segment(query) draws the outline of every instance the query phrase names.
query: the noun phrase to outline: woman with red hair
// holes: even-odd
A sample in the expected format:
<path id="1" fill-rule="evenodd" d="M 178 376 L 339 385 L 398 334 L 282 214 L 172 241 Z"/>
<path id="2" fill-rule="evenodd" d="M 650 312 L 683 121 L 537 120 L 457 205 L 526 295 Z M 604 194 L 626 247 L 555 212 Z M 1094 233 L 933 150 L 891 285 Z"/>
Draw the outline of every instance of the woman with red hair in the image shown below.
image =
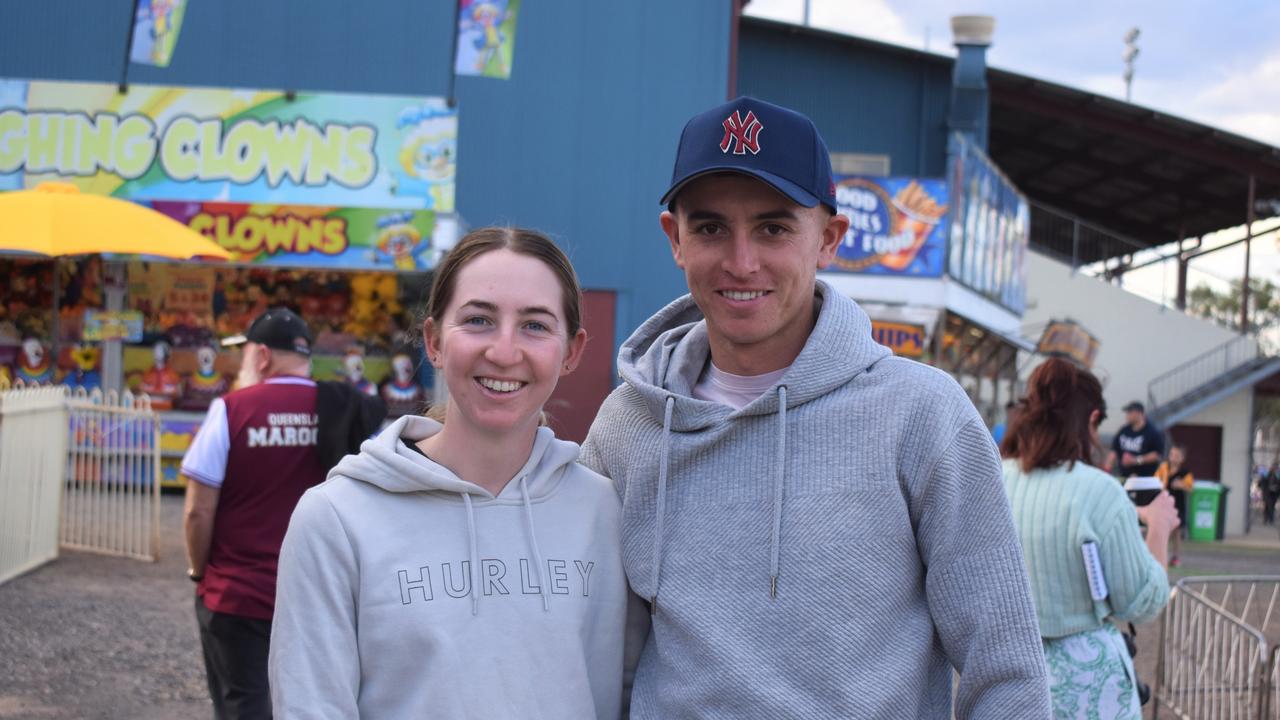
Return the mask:
<path id="1" fill-rule="evenodd" d="M 1024 554 L 1037 611 L 1056 718 L 1140 719 L 1141 711 L 1131 657 L 1115 622 L 1143 623 L 1154 619 L 1167 602 L 1169 594 L 1166 551 L 1169 535 L 1179 525 L 1173 499 L 1164 491 L 1147 506 L 1135 508 L 1118 482 L 1092 465 L 1101 449 L 1097 428 L 1106 415 L 1101 385 L 1095 376 L 1067 361 L 1055 357 L 1033 371 L 1016 418 L 1002 442 L 1004 480 Z M 1094 557 L 1092 584 L 1085 556 Z M 1139 517 L 1149 527 L 1145 541 L 1139 527 Z"/>

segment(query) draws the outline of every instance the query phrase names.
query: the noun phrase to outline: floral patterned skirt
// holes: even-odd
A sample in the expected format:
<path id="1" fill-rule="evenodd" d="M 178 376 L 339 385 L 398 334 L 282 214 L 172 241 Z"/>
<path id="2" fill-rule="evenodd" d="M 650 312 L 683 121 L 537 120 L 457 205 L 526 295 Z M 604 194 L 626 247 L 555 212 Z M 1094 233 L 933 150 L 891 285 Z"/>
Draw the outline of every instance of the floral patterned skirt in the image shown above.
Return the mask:
<path id="1" fill-rule="evenodd" d="M 1043 646 L 1049 677 L 1055 720 L 1141 720 L 1141 710 L 1134 682 L 1134 668 L 1121 633 L 1113 625 L 1107 624 L 1100 628 L 1060 638 L 1043 640 Z"/>

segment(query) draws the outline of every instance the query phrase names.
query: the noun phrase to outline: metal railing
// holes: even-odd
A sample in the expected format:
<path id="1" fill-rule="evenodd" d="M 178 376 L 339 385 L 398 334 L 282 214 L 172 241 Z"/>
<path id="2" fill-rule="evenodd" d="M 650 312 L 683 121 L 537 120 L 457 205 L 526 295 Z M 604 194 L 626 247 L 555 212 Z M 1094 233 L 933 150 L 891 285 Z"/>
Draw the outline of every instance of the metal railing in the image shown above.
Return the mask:
<path id="1" fill-rule="evenodd" d="M 1073 215 L 1036 201 L 1032 201 L 1030 216 L 1031 227 L 1030 242 L 1033 248 L 1069 264 L 1073 270 L 1082 270 L 1091 275 L 1107 277 L 1131 263 L 1136 253 L 1153 250 L 1150 246 L 1092 224 Z"/>
<path id="2" fill-rule="evenodd" d="M 63 476 L 66 441 L 67 414 L 63 388 L 45 387 L 19 388 L 0 392 L 0 583 L 57 558 L 60 490 Z"/>
<path id="3" fill-rule="evenodd" d="M 1242 367 L 1260 357 L 1260 349 L 1256 339 L 1250 336 L 1241 335 L 1158 376 L 1150 381 L 1148 388 L 1149 409 L 1154 409 L 1186 395 L 1235 369 Z"/>
<path id="4" fill-rule="evenodd" d="M 69 415 L 65 494 L 63 506 L 61 540 L 63 547 L 154 561 L 157 557 L 159 537 L 160 463 L 159 421 L 146 396 L 95 392 L 90 396 L 79 390 L 67 399 Z"/>
<path id="5" fill-rule="evenodd" d="M 1280 717 L 1280 708 L 1275 701 L 1280 685 L 1277 681 L 1276 642 L 1280 629 L 1280 577 L 1246 576 L 1238 577 L 1189 577 L 1177 582 L 1163 616 L 1153 717 L 1159 719 L 1162 709 L 1181 719 L 1264 720 Z"/>

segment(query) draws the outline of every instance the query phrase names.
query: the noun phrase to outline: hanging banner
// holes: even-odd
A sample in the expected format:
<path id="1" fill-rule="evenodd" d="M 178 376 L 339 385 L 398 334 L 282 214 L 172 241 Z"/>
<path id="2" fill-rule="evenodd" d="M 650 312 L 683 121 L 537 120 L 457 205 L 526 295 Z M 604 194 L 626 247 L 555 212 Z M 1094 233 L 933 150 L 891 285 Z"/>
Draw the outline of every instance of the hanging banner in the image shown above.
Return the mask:
<path id="1" fill-rule="evenodd" d="M 231 262 L 295 267 L 325 267 L 337 269 L 368 269 L 424 271 L 434 266 L 440 252 L 433 237 L 437 228 L 435 213 L 428 211 L 382 210 L 377 209 L 228 203 L 195 203 L 152 201 L 150 206 L 211 239 L 232 253 Z"/>
<path id="2" fill-rule="evenodd" d="M 1029 207 L 1026 199 L 982 150 L 959 134 L 954 134 L 950 169 L 952 212 L 948 274 L 970 288 L 1019 315 L 1025 310 L 1026 280 L 1026 257 L 1030 224 Z"/>
<path id="3" fill-rule="evenodd" d="M 131 62 L 167 68 L 173 55 L 185 15 L 186 0 L 137 0 L 137 10 L 133 27 L 133 38 L 130 56 Z"/>
<path id="4" fill-rule="evenodd" d="M 133 85 L 122 95 L 114 84 L 0 80 L 0 189 L 21 189 L 49 179 L 74 183 L 84 192 L 140 200 L 230 201 L 420 209 L 450 212 L 454 209 L 457 115 L 441 98 L 299 93 L 291 99 L 276 91 L 166 87 Z"/>
<path id="5" fill-rule="evenodd" d="M 455 66 L 455 74 L 505 79 L 509 78 L 512 66 L 517 19 L 521 0 L 459 0 Z"/>
<path id="6" fill-rule="evenodd" d="M 837 249 L 836 257 L 828 270 L 861 273 L 919 277 L 939 277 L 943 274 L 945 256 L 947 205 L 947 189 L 944 180 L 928 179 L 845 176 L 837 178 L 836 192 L 838 211 L 850 219 L 850 228 Z"/>
<path id="7" fill-rule="evenodd" d="M 925 327 L 914 324 L 872 320 L 872 335 L 875 342 L 888 348 L 896 355 L 913 358 L 919 358 L 924 355 L 925 347 Z"/>

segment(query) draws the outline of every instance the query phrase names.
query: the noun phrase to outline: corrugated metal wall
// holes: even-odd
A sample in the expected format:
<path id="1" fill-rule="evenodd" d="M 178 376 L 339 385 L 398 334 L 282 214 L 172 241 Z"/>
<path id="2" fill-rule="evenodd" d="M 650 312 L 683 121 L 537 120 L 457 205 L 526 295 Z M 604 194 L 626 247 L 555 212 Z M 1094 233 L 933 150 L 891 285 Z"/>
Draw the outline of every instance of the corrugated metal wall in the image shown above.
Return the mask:
<path id="1" fill-rule="evenodd" d="M 741 32 L 737 83 L 739 92 L 788 106 L 811 116 L 833 152 L 889 154 L 892 175 L 942 177 L 945 173 L 946 147 L 946 118 L 950 93 L 952 61 L 948 58 L 899 51 L 864 41 L 854 41 L 765 22 L 744 19 Z"/>
<path id="2" fill-rule="evenodd" d="M 669 179 L 678 133 L 690 115 L 724 100 L 728 79 L 731 0 L 681 0 L 611 1 L 590 4 L 526 0 L 521 7 L 511 80 L 460 77 L 455 88 L 460 110 L 457 204 L 464 219 L 473 226 L 494 223 L 526 224 L 551 232 L 568 248 L 586 287 L 618 290 L 618 337 L 615 344 L 656 309 L 686 290 L 657 223 L 659 196 Z M 450 0 L 190 0 L 174 60 L 168 69 L 132 65 L 130 82 L 377 93 L 446 95 L 448 89 L 454 3 Z M 0 4 L 0 77 L 116 82 L 119 77 L 132 5 L 132 0 L 46 0 Z"/>

